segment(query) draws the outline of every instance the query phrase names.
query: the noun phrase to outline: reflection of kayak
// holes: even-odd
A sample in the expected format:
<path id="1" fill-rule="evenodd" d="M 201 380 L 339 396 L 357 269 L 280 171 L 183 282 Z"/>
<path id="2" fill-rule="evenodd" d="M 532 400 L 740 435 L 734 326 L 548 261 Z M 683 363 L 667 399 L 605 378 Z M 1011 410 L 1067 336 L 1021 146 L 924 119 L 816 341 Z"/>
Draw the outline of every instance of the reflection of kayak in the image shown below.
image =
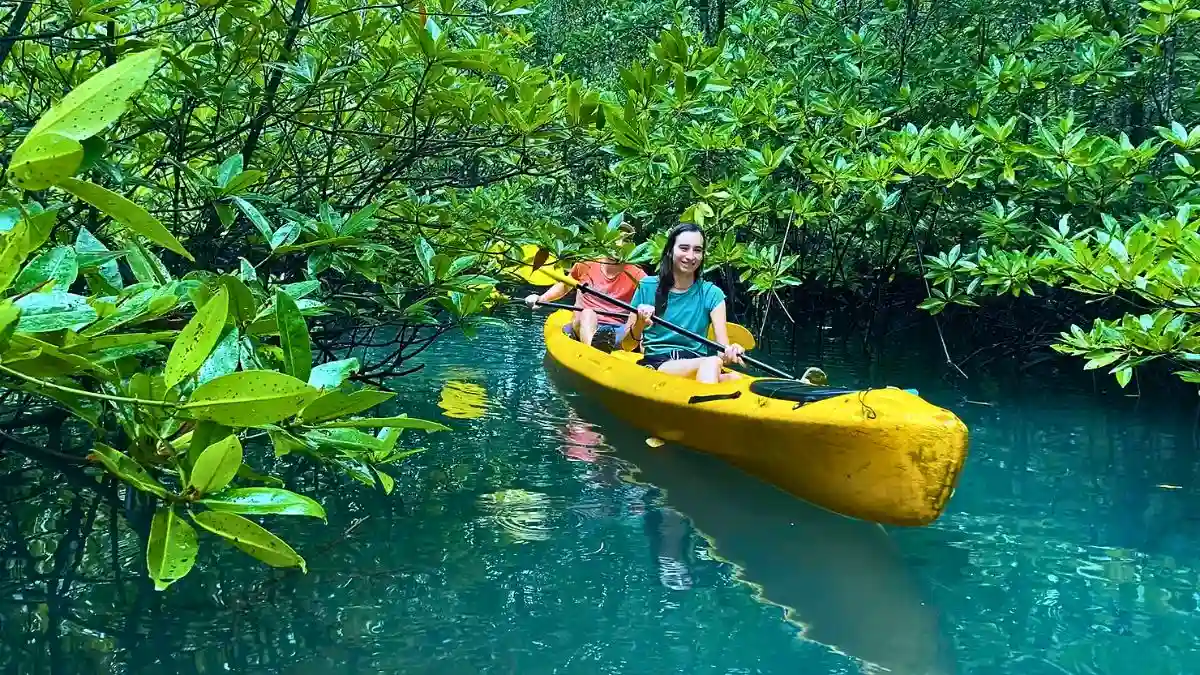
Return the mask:
<path id="1" fill-rule="evenodd" d="M 737 470 L 731 470 L 712 457 L 669 444 L 657 449 L 646 448 L 636 433 L 622 432 L 611 416 L 577 400 L 572 403 L 588 421 L 598 422 L 616 457 L 637 466 L 630 479 L 655 485 L 663 491 L 665 504 L 682 513 L 709 542 L 712 556 L 736 566 L 739 580 L 753 587 L 760 600 L 782 607 L 788 620 L 799 626 L 804 637 L 868 664 L 867 673 L 883 668 L 894 675 L 950 675 L 956 672 L 955 655 L 930 598 L 884 529 L 879 525 L 840 516 L 796 499 Z"/>
<path id="2" fill-rule="evenodd" d="M 955 486 L 967 453 L 967 428 L 953 413 L 931 404 L 911 393 L 893 388 L 856 391 L 804 386 L 784 379 L 752 378 L 706 386 L 684 378 L 665 375 L 636 364 L 638 355 L 626 352 L 606 354 L 567 337 L 562 331 L 571 314 L 563 309 L 548 317 L 544 330 L 548 357 L 572 376 L 573 384 L 622 419 L 652 435 L 721 457 L 794 495 L 831 510 L 857 518 L 898 525 L 926 525 L 940 516 Z"/>

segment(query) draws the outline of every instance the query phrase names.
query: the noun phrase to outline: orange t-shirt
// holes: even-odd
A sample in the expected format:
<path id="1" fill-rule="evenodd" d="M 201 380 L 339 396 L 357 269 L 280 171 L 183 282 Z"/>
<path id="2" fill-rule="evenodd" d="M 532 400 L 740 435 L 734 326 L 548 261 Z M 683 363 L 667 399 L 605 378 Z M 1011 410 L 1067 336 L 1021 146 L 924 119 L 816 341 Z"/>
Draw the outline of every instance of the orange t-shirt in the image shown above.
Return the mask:
<path id="1" fill-rule="evenodd" d="M 577 263 L 571 267 L 570 275 L 579 282 L 584 283 L 595 290 L 614 297 L 627 303 L 631 301 L 640 280 L 646 276 L 646 272 L 634 265 L 624 265 L 614 278 L 609 279 L 604 272 L 602 263 L 596 262 Z M 611 303 L 598 296 L 580 291 L 576 291 L 576 307 L 587 309 L 626 312 L 627 310 Z M 607 316 L 599 313 L 599 323 L 608 324 L 624 324 L 626 319 Z"/>

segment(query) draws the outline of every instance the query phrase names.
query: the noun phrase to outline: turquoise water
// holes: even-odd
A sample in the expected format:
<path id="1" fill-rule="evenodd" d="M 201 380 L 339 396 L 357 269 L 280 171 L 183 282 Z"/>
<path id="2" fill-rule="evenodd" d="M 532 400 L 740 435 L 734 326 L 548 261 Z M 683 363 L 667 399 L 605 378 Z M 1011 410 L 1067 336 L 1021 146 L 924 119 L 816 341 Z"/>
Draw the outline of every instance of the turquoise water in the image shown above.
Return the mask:
<path id="1" fill-rule="evenodd" d="M 481 339 L 446 338 L 423 354 L 424 370 L 406 379 L 400 410 L 448 422 L 454 433 L 405 438 L 428 449 L 405 464 L 392 497 L 381 497 L 336 477 L 295 470 L 292 484 L 324 501 L 330 524 L 273 521 L 310 564 L 308 575 L 264 569 L 235 551 L 206 545 L 197 570 L 166 593 L 155 593 L 138 575 L 141 551 L 115 509 L 69 468 L 45 469 L 0 454 L 0 671 L 7 673 L 237 673 L 576 674 L 593 673 L 786 674 L 897 673 L 905 675 L 1179 674 L 1200 672 L 1198 600 L 1200 559 L 1194 416 L 1186 407 L 1095 397 L 1088 387 L 1064 381 L 977 376 L 966 382 L 949 379 L 938 350 L 912 351 L 925 340 L 905 339 L 870 363 L 854 349 L 832 340 L 805 343 L 808 361 L 823 365 L 834 384 L 916 386 L 928 399 L 956 411 L 972 429 L 972 454 L 948 513 L 928 529 L 889 529 L 837 517 L 799 502 L 710 458 L 677 447 L 647 448 L 644 436 L 589 406 L 546 374 L 539 326 L 521 317 L 510 330 L 488 329 Z M 465 389 L 486 392 L 475 417 L 442 418 L 441 396 Z"/>

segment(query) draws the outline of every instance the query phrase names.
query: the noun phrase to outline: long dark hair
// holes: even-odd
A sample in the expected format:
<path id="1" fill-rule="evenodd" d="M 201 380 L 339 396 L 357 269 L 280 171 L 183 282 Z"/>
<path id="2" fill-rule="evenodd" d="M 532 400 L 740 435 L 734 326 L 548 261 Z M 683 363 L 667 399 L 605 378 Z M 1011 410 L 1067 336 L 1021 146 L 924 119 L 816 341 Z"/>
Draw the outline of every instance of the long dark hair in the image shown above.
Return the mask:
<path id="1" fill-rule="evenodd" d="M 675 226 L 668 235 L 660 260 L 658 270 L 658 285 L 655 298 L 655 314 L 661 316 L 665 313 L 668 299 L 668 293 L 674 285 L 674 269 L 673 252 L 678 236 L 686 232 L 695 232 L 704 235 L 702 230 L 697 224 L 684 222 Z M 703 257 L 700 264 L 696 269 L 694 282 L 699 282 L 703 268 Z"/>

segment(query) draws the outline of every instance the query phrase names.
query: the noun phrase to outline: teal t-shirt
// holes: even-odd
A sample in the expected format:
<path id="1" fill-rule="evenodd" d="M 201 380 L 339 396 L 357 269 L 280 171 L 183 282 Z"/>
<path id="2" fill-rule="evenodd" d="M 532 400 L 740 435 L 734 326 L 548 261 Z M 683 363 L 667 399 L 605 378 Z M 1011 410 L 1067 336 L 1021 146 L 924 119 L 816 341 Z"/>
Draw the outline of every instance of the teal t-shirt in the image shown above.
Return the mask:
<path id="1" fill-rule="evenodd" d="M 686 291 L 680 292 L 673 290 L 669 292 L 665 313 L 656 315 L 675 325 L 705 337 L 711 323 L 710 312 L 726 300 L 723 291 L 712 283 L 700 280 L 690 286 Z M 686 349 L 696 353 L 707 354 L 710 350 L 707 346 L 664 327 L 656 322 L 643 332 L 644 354 L 648 356 L 665 353 L 673 349 Z M 644 304 L 654 305 L 659 282 L 657 276 L 647 276 L 641 280 L 631 302 L 634 307 Z"/>

